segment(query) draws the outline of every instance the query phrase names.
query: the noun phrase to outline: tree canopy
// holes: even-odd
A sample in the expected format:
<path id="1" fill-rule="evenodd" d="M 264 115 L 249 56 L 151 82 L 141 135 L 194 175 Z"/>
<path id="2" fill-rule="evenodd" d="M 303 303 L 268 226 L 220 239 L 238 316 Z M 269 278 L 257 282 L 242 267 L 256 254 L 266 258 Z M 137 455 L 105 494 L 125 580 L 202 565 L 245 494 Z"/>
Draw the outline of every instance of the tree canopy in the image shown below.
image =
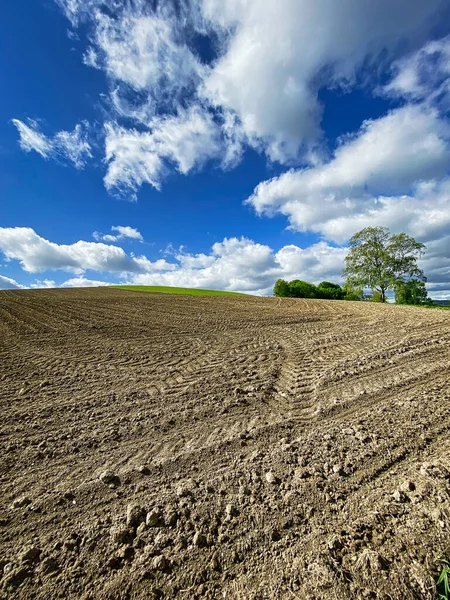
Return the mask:
<path id="1" fill-rule="evenodd" d="M 423 253 L 426 246 L 405 233 L 391 234 L 387 228 L 381 227 L 367 227 L 354 235 L 350 240 L 350 250 L 346 260 L 346 266 L 343 272 L 349 285 L 359 288 L 367 287 L 379 293 L 381 302 L 386 302 L 386 292 L 390 289 L 396 289 L 401 284 L 413 280 L 420 282 L 427 281 L 424 274 L 417 264 L 417 260 Z"/>

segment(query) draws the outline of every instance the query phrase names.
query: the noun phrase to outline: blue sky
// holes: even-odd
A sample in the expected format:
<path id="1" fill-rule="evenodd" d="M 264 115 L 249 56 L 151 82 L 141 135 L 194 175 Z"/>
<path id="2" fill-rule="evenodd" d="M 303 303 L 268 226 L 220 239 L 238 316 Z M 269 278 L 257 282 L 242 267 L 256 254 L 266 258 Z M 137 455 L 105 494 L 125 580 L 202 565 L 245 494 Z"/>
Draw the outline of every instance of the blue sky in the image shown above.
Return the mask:
<path id="1" fill-rule="evenodd" d="M 21 0 L 0 4 L 0 77 L 5 84 L 0 99 L 0 288 L 91 285 L 120 282 L 216 288 L 267 294 L 277 278 L 339 281 L 349 237 L 364 226 L 383 225 L 395 232 L 406 231 L 428 246 L 421 264 L 427 274 L 430 296 L 450 299 L 450 103 L 450 14 L 448 0 L 336 1 L 330 0 L 193 0 L 116 2 L 112 0 Z"/>

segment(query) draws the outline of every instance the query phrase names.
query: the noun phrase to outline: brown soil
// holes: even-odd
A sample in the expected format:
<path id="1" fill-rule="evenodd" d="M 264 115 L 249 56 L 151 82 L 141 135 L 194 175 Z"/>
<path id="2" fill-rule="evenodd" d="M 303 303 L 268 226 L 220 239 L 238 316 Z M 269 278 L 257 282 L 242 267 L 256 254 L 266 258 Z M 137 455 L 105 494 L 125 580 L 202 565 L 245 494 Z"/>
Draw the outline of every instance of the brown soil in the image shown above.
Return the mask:
<path id="1" fill-rule="evenodd" d="M 450 544 L 450 312 L 360 303 L 258 298 L 215 298 L 159 295 L 108 289 L 0 292 L 0 491 L 0 596 L 11 598 L 109 598 L 343 599 L 366 598 L 391 599 L 434 598 L 439 554 Z"/>

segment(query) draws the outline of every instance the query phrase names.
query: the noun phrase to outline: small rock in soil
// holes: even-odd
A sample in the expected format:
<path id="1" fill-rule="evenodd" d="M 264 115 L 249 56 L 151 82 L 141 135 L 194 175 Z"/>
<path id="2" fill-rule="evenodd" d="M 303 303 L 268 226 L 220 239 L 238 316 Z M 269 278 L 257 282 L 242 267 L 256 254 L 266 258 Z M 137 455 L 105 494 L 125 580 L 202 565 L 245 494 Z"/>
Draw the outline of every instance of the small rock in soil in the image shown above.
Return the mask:
<path id="1" fill-rule="evenodd" d="M 334 464 L 332 468 L 333 473 L 338 475 L 341 476 L 345 475 L 345 472 L 342 465 L 338 464 Z"/>
<path id="2" fill-rule="evenodd" d="M 197 486 L 196 482 L 191 478 L 179 485 L 176 490 L 176 493 L 179 498 L 187 497 L 192 495 Z"/>
<path id="3" fill-rule="evenodd" d="M 10 562 L 9 562 L 4 565 L 3 570 L 4 575 L 6 575 L 11 572 L 14 568 L 14 563 Z"/>
<path id="4" fill-rule="evenodd" d="M 124 545 L 119 548 L 119 549 L 116 554 L 116 557 L 127 561 L 132 560 L 134 557 L 135 551 L 133 547 L 128 545 Z"/>
<path id="5" fill-rule="evenodd" d="M 416 488 L 415 484 L 411 481 L 409 480 L 407 480 L 403 482 L 400 487 L 400 491 L 405 492 L 407 492 L 414 491 Z"/>
<path id="6" fill-rule="evenodd" d="M 119 569 L 122 565 L 122 562 L 120 558 L 114 556 L 109 558 L 106 564 L 108 568 L 115 570 Z"/>
<path id="7" fill-rule="evenodd" d="M 176 511 L 168 511 L 165 516 L 164 522 L 167 527 L 174 527 L 177 523 L 178 519 L 178 515 Z"/>
<path id="8" fill-rule="evenodd" d="M 239 487 L 239 495 L 242 496 L 247 496 L 251 495 L 251 490 L 247 486 L 243 485 Z"/>
<path id="9" fill-rule="evenodd" d="M 343 544 L 342 545 L 342 541 L 339 537 L 335 536 L 328 541 L 328 548 L 331 552 L 335 552 L 341 549 Z"/>
<path id="10" fill-rule="evenodd" d="M 187 548 L 188 545 L 187 542 L 186 538 L 184 536 L 180 536 L 180 537 L 178 540 L 178 542 L 175 547 L 175 551 L 178 552 L 182 550 Z"/>
<path id="11" fill-rule="evenodd" d="M 392 495 L 395 501 L 398 502 L 406 502 L 408 498 L 407 497 L 405 493 L 399 490 L 395 490 Z"/>
<path id="12" fill-rule="evenodd" d="M 232 517 L 237 515 L 238 513 L 237 509 L 231 504 L 227 504 L 225 508 L 225 512 L 228 519 L 231 519 Z"/>
<path id="13" fill-rule="evenodd" d="M 31 577 L 32 572 L 28 566 L 24 566 L 19 568 L 13 569 L 3 578 L 3 586 L 6 587 L 13 585 L 14 586 L 20 585 L 25 578 Z"/>
<path id="14" fill-rule="evenodd" d="M 211 560 L 210 565 L 211 568 L 216 571 L 220 571 L 221 569 L 221 565 L 218 557 L 217 554 L 214 554 Z"/>
<path id="15" fill-rule="evenodd" d="M 154 544 L 156 548 L 158 548 L 162 549 L 173 544 L 173 541 L 171 537 L 162 531 L 160 531 L 156 536 L 154 540 Z"/>
<path id="16" fill-rule="evenodd" d="M 280 482 L 279 478 L 275 476 L 273 472 L 270 471 L 265 473 L 265 477 L 266 481 L 270 484 L 275 484 Z"/>

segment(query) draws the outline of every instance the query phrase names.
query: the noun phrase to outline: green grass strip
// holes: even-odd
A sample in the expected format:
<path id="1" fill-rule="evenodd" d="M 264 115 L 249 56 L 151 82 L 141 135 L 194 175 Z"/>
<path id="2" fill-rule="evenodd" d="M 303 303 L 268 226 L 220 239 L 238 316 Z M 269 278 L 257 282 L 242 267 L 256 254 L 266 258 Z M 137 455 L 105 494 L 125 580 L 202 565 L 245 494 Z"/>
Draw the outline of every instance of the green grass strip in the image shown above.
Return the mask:
<path id="1" fill-rule="evenodd" d="M 246 294 L 216 290 L 212 290 L 189 288 L 162 286 L 145 286 L 123 285 L 118 285 L 116 286 L 109 286 L 114 288 L 133 291 L 137 291 L 157 293 L 199 296 L 245 296 Z"/>

